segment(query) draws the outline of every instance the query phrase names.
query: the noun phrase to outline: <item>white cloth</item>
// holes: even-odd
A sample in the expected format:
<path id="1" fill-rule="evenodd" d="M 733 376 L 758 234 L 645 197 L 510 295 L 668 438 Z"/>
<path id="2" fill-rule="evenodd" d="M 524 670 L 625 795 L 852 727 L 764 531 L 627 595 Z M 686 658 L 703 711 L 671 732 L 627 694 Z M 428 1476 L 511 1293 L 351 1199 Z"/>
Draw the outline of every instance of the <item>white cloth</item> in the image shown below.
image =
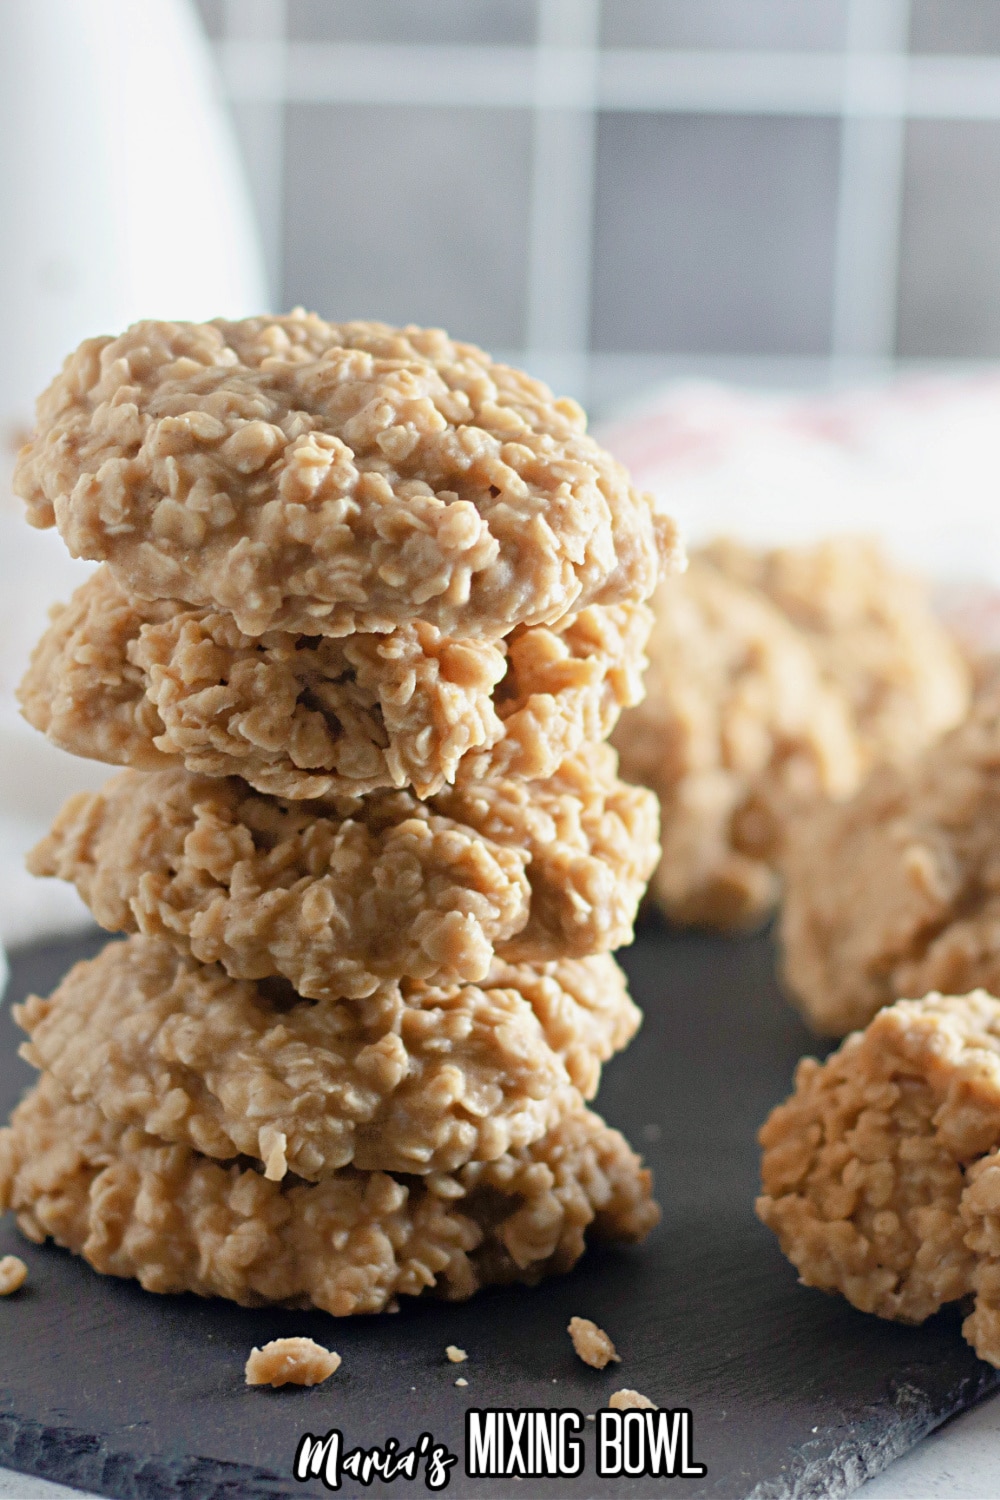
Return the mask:
<path id="1" fill-rule="evenodd" d="M 627 415 L 598 429 L 597 435 L 629 467 L 638 486 L 660 493 L 692 544 L 723 533 L 762 545 L 808 542 L 836 532 L 879 534 L 897 559 L 936 581 L 977 580 L 1000 586 L 1000 376 L 1000 372 L 949 379 L 908 379 L 880 388 L 809 397 L 745 392 L 701 382 L 670 386 Z"/>

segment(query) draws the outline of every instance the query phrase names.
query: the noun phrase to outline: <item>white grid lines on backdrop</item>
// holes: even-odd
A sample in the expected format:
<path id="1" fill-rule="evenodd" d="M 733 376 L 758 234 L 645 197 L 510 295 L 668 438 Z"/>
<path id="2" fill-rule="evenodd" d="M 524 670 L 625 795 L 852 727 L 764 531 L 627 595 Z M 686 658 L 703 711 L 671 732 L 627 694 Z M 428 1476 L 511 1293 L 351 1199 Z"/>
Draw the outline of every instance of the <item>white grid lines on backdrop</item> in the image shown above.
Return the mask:
<path id="1" fill-rule="evenodd" d="M 282 303 L 283 106 L 304 103 L 514 108 L 533 111 L 533 165 L 529 243 L 527 349 L 496 352 L 524 360 L 559 387 L 596 400 L 620 387 L 699 367 L 741 378 L 811 383 L 823 377 L 882 375 L 894 360 L 905 125 L 908 120 L 1000 120 L 1000 58 L 907 54 L 910 0 L 849 0 L 847 43 L 843 51 L 803 52 L 599 48 L 601 0 L 540 0 L 537 46 L 369 44 L 287 40 L 285 0 L 226 0 L 226 33 L 215 47 L 225 94 L 243 118 L 275 302 Z M 842 138 L 835 249 L 831 347 L 827 359 L 789 357 L 594 354 L 588 349 L 596 120 L 601 110 L 666 113 L 814 116 L 840 119 Z"/>

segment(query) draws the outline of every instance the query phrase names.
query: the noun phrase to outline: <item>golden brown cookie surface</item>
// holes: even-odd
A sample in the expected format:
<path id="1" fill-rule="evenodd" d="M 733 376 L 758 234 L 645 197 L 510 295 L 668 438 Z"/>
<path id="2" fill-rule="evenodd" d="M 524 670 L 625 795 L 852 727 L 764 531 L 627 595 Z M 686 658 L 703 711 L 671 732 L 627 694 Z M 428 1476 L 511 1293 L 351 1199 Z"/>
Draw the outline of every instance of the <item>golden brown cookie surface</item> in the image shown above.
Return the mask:
<path id="1" fill-rule="evenodd" d="M 286 802 L 252 792 L 237 778 L 215 779 L 174 771 L 149 774 L 126 772 L 97 793 L 79 793 L 68 801 L 50 832 L 29 858 L 32 871 L 72 880 L 100 923 L 108 928 L 164 936 L 205 963 L 218 962 L 234 977 L 256 979 L 281 974 L 310 999 L 364 996 L 385 979 L 479 980 L 487 973 L 494 951 L 517 961 L 541 962 L 608 951 L 628 940 L 641 890 L 657 855 L 655 799 L 618 780 L 612 751 L 598 745 L 572 758 L 544 784 L 505 778 L 449 791 L 425 804 L 405 791 L 323 802 Z"/>
<path id="2" fill-rule="evenodd" d="M 623 468 L 586 435 L 583 413 L 534 380 L 437 331 L 358 322 L 336 325 L 298 311 L 286 317 L 194 324 L 143 321 L 117 337 L 85 341 L 39 401 L 37 433 L 20 455 L 15 481 L 33 525 L 57 525 L 73 555 L 109 561 L 128 592 L 149 599 L 169 598 L 228 611 L 248 636 L 277 629 L 317 636 L 388 630 L 418 618 L 452 636 L 493 640 L 521 624 L 549 623 L 587 604 L 638 601 L 650 595 L 660 560 L 676 551 L 674 527 L 631 487 Z"/>
<path id="3" fill-rule="evenodd" d="M 298 799 L 412 786 L 419 796 L 429 796 L 460 777 L 506 774 L 545 778 L 586 741 L 606 738 L 622 709 L 639 700 L 650 616 L 644 604 L 588 608 L 551 626 L 522 627 L 498 642 L 453 640 L 419 619 L 385 634 L 357 633 L 342 639 L 277 632 L 247 637 L 225 613 L 130 600 L 104 565 L 56 613 L 19 689 L 24 715 L 62 749 L 142 770 L 176 764 L 209 776 L 239 775 L 260 791 Z"/>
<path id="4" fill-rule="evenodd" d="M 962 719 L 968 707 L 971 684 L 969 669 L 959 650 L 930 609 L 925 587 L 891 562 L 876 542 L 865 537 L 837 536 L 814 545 L 758 551 L 728 540 L 709 545 L 702 554 L 729 578 L 761 591 L 807 640 L 827 681 L 841 692 L 848 705 L 858 738 L 864 768 L 884 762 L 905 762 Z"/>
<path id="5" fill-rule="evenodd" d="M 825 683 L 808 647 L 770 602 L 722 575 L 714 566 L 696 555 L 683 578 L 664 580 L 654 598 L 655 626 L 649 643 L 645 701 L 624 716 L 612 738 L 621 755 L 623 776 L 654 789 L 660 797 L 663 856 L 651 884 L 651 896 L 673 920 L 723 926 L 752 924 L 767 915 L 777 896 L 776 863 L 787 821 L 797 809 L 823 796 L 847 794 L 857 782 L 858 754 L 850 719 L 840 696 Z"/>
<path id="6" fill-rule="evenodd" d="M 775 1110 L 761 1131 L 763 1196 L 757 1202 L 757 1214 L 778 1236 L 781 1246 L 807 1285 L 839 1291 L 860 1310 L 916 1323 L 972 1291 L 976 1254 L 960 1209 L 972 1166 L 1000 1145 L 1000 1001 L 981 991 L 962 997 L 929 996 L 919 1001 L 902 1001 L 881 1011 L 863 1033 L 853 1033 L 824 1064 L 805 1058 L 797 1069 L 795 1094 Z M 1000 1363 L 1000 1344 L 991 1356 Z"/>
<path id="7" fill-rule="evenodd" d="M 935 989 L 957 994 L 980 986 L 1000 993 L 1000 899 L 997 894 L 997 850 L 1000 837 L 1000 690 L 995 686 L 982 692 L 968 720 L 908 766 L 876 771 L 851 802 L 815 810 L 791 831 L 785 858 L 786 894 L 781 923 L 785 976 L 795 1000 L 816 1030 L 837 1035 L 866 1024 L 881 1006 Z"/>
<path id="8" fill-rule="evenodd" d="M 760 551 L 728 540 L 695 550 L 686 576 L 662 582 L 653 601 L 656 621 L 650 641 L 646 700 L 622 718 L 614 734 L 626 777 L 654 788 L 661 798 L 664 858 L 651 886 L 651 896 L 673 920 L 725 927 L 752 924 L 767 915 L 779 896 L 781 856 L 788 831 L 805 810 L 850 795 L 874 764 L 909 760 L 962 718 L 969 704 L 970 672 L 915 581 L 891 565 L 874 543 L 840 536 L 814 546 Z"/>
<path id="9" fill-rule="evenodd" d="M 231 980 L 218 966 L 197 964 L 160 940 L 139 937 L 108 945 L 96 959 L 75 966 L 48 1000 L 32 996 L 15 1014 L 30 1038 L 23 1055 L 53 1076 L 73 1099 L 93 1102 L 109 1120 L 225 1160 L 242 1154 L 266 1164 L 267 1175 L 280 1181 L 287 1172 L 315 1181 L 346 1165 L 410 1173 L 454 1170 L 471 1160 L 492 1159 L 537 1139 L 579 1101 L 578 1089 L 594 1093 L 602 1062 L 630 1039 L 640 1022 L 620 971 L 610 957 L 551 965 L 544 971 L 496 963 L 482 985 L 431 987 L 407 980 L 383 986 L 365 1001 L 308 1003 L 284 988 Z"/>
<path id="10" fill-rule="evenodd" d="M 104 1273 L 137 1278 L 148 1291 L 222 1295 L 246 1306 L 270 1303 L 320 1307 L 336 1316 L 382 1311 L 395 1295 L 433 1295 L 462 1300 L 487 1283 L 530 1282 L 569 1269 L 584 1251 L 586 1238 L 641 1240 L 659 1216 L 650 1196 L 650 1177 L 622 1137 L 587 1110 L 568 1115 L 542 1139 L 520 1152 L 421 1180 L 347 1168 L 320 1183 L 274 1182 L 238 1162 L 224 1167 L 182 1146 L 168 1146 L 138 1130 L 111 1125 L 91 1104 L 72 1104 L 50 1078 L 43 1078 L 0 1134 L 0 1203 L 15 1210 L 24 1233 L 38 1241 L 50 1236 Z"/>

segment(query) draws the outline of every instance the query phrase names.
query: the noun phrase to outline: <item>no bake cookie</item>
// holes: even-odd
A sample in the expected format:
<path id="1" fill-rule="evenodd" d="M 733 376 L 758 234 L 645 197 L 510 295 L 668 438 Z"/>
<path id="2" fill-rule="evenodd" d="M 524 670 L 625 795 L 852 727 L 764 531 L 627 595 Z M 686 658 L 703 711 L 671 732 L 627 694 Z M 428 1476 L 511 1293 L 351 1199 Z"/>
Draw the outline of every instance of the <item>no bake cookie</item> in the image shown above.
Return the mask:
<path id="1" fill-rule="evenodd" d="M 244 636 L 230 614 L 128 598 L 104 565 L 54 615 L 18 692 L 27 721 L 69 752 L 145 771 L 178 764 L 210 776 L 239 775 L 260 791 L 298 799 L 411 785 L 419 796 L 429 796 L 460 776 L 511 775 L 543 779 L 586 741 L 606 738 L 622 710 L 640 700 L 650 613 L 644 604 L 587 608 L 548 626 L 522 627 L 500 641 L 454 640 L 419 619 L 384 634 L 358 633 L 335 639 L 273 631 L 259 637 Z"/>
<path id="2" fill-rule="evenodd" d="M 874 543 L 843 536 L 809 547 L 760 551 L 726 540 L 696 550 L 685 577 L 664 579 L 656 593 L 645 701 L 622 718 L 613 736 L 627 778 L 654 788 L 661 799 L 663 858 L 651 884 L 651 896 L 672 920 L 724 927 L 751 925 L 766 916 L 778 900 L 785 838 L 803 811 L 851 795 L 874 764 L 909 760 L 962 718 L 969 704 L 970 674 L 957 648 L 933 616 L 919 584 L 893 567 Z"/>
<path id="3" fill-rule="evenodd" d="M 161 940 L 135 937 L 75 966 L 48 1000 L 33 996 L 14 1013 L 29 1038 L 22 1055 L 56 1079 L 72 1099 L 92 1102 L 108 1119 L 225 1160 L 237 1155 L 258 1158 L 277 1181 L 288 1172 L 315 1181 L 346 1165 L 411 1173 L 446 1171 L 530 1144 L 597 1087 L 601 1063 L 631 1039 L 641 1018 L 611 957 L 552 965 L 547 972 L 497 963 L 480 986 L 430 987 L 408 979 L 383 986 L 363 1002 L 305 1002 L 288 987 L 231 980 L 218 966 L 194 963 Z"/>
<path id="4" fill-rule="evenodd" d="M 757 550 L 727 539 L 711 544 L 700 553 L 727 577 L 762 593 L 806 639 L 827 681 L 838 689 L 849 707 L 865 769 L 884 762 L 904 762 L 962 719 L 970 703 L 971 673 L 962 653 L 930 608 L 927 591 L 918 580 L 891 562 L 878 543 L 868 537 L 834 536 L 814 545 Z"/>
<path id="5" fill-rule="evenodd" d="M 773 1112 L 761 1132 L 763 1194 L 756 1205 L 759 1217 L 772 1229 L 806 1285 L 838 1291 L 863 1312 L 919 1323 L 945 1304 L 976 1295 L 976 1307 L 963 1329 L 981 1357 L 1000 1366 L 1000 1325 L 996 1295 L 1000 1231 L 1000 1001 L 981 990 L 959 998 L 932 994 L 919 1001 L 901 1001 L 879 1012 L 866 1031 L 852 1034 L 824 1065 L 805 1058 L 797 1068 L 795 1094 Z"/>
<path id="6" fill-rule="evenodd" d="M 642 889 L 657 856 L 655 798 L 617 779 L 613 751 L 592 745 L 543 784 L 504 779 L 452 790 L 424 804 L 408 793 L 384 793 L 327 804 L 286 802 L 254 793 L 239 780 L 193 777 L 184 772 L 124 773 L 98 792 L 75 794 L 28 861 L 32 872 L 72 880 L 100 923 L 108 928 L 163 935 L 204 962 L 220 962 L 234 977 L 255 979 L 281 974 L 308 998 L 364 996 L 383 979 L 479 980 L 487 973 L 494 951 L 508 958 L 538 962 L 608 951 L 628 940 Z"/>
<path id="7" fill-rule="evenodd" d="M 673 920 L 718 926 L 751 925 L 769 913 L 778 892 L 777 862 L 789 818 L 820 797 L 846 795 L 858 784 L 859 760 L 856 739 L 843 698 L 825 682 L 806 643 L 767 600 L 724 576 L 711 563 L 695 555 L 684 578 L 665 580 L 653 601 L 656 619 L 650 642 L 645 701 L 623 717 L 613 737 L 625 778 L 652 788 L 660 797 L 662 857 L 651 884 L 651 897 Z"/>
<path id="8" fill-rule="evenodd" d="M 648 598 L 659 566 L 676 558 L 674 525 L 630 485 L 625 470 L 586 434 L 584 413 L 570 400 L 556 400 L 544 385 L 437 330 L 359 322 L 335 325 L 299 311 L 288 316 L 202 324 L 141 321 L 116 338 L 92 338 L 79 347 L 38 402 L 36 433 L 20 454 L 14 481 L 35 526 L 57 525 L 72 555 L 108 561 L 130 594 L 222 609 L 251 637 L 278 629 L 313 636 L 387 631 L 416 619 L 458 638 L 493 640 L 520 625 L 552 623 L 576 608 Z"/>
<path id="9" fill-rule="evenodd" d="M 316 1306 L 338 1316 L 382 1311 L 397 1295 L 468 1298 L 483 1284 L 528 1282 L 572 1268 L 590 1239 L 640 1240 L 658 1219 L 648 1175 L 622 1137 L 587 1110 L 571 1113 L 533 1145 L 488 1163 L 473 1163 L 452 1174 L 401 1177 L 346 1168 L 316 1184 L 285 1177 L 279 1184 L 239 1160 L 223 1165 L 180 1145 L 169 1145 L 136 1129 L 110 1123 L 93 1104 L 70 1102 L 55 1080 L 43 1076 L 0 1134 L 0 1206 L 15 1210 L 22 1232 L 39 1243 L 49 1236 L 105 1274 L 134 1277 L 150 1292 L 220 1295 L 244 1305 Z"/>
<path id="10" fill-rule="evenodd" d="M 906 767 L 886 768 L 874 773 L 856 797 L 841 806 L 817 808 L 792 831 L 785 854 L 786 892 L 781 924 L 785 976 L 790 992 L 811 1025 L 821 1032 L 839 1035 L 867 1023 L 879 1008 L 898 998 L 918 996 L 935 989 L 957 994 L 979 986 L 1000 993 L 1000 686 L 983 691 L 967 721 Z"/>

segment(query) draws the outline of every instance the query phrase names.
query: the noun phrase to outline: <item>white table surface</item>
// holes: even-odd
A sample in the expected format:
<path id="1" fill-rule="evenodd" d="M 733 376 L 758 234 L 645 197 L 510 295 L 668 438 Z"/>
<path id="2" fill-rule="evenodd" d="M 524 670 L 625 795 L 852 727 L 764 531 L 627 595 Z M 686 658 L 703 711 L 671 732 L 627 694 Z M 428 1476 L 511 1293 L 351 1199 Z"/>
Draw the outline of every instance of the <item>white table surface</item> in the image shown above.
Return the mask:
<path id="1" fill-rule="evenodd" d="M 853 1493 L 861 1500 L 985 1500 L 1000 1495 L 1000 1392 L 938 1430 L 880 1474 Z M 78 1500 L 86 1493 L 0 1468 L 0 1500 Z M 87 1492 L 85 1500 L 98 1500 Z"/>

